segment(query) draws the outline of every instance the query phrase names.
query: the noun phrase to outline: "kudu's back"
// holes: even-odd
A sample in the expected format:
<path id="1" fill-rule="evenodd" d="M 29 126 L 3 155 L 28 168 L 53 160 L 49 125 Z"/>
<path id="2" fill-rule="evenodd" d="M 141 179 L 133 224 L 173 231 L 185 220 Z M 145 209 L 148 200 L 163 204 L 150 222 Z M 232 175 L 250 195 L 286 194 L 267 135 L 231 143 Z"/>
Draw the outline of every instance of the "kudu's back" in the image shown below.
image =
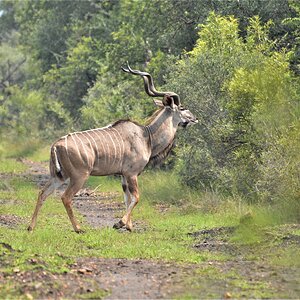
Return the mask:
<path id="1" fill-rule="evenodd" d="M 51 175 L 62 179 L 63 180 L 88 174 L 97 176 L 117 174 L 135 174 L 141 172 L 148 162 L 151 154 L 149 139 L 144 127 L 127 120 L 125 121 L 119 121 L 109 126 L 80 132 L 74 132 L 62 137 L 53 144 L 51 148 L 51 156 L 50 165 Z"/>

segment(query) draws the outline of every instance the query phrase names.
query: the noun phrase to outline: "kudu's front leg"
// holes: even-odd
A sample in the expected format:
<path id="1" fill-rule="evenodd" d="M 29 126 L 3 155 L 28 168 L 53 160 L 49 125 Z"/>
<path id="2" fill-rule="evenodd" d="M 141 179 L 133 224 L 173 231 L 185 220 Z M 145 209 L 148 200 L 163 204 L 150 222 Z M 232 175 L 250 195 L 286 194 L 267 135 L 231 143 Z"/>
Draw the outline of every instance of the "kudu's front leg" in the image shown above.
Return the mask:
<path id="1" fill-rule="evenodd" d="M 137 180 L 137 176 L 132 176 L 134 177 L 122 177 L 122 186 L 124 193 L 124 197 L 126 208 L 126 213 L 120 221 L 112 226 L 117 229 L 121 228 L 125 226 L 127 230 L 132 231 L 133 226 L 132 225 L 131 215 L 132 211 L 137 204 L 139 200 L 138 184 Z"/>

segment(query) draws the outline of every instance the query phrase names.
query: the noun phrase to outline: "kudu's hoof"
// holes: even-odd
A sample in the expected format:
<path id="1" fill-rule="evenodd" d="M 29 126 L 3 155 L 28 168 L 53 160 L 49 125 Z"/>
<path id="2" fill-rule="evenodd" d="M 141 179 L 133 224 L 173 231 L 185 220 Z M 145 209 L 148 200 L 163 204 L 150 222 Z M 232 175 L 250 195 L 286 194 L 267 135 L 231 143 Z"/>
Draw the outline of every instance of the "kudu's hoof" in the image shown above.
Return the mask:
<path id="1" fill-rule="evenodd" d="M 77 232 L 75 233 L 81 234 L 85 233 L 85 230 L 79 229 L 78 229 L 74 231 Z"/>
<path id="2" fill-rule="evenodd" d="M 130 232 L 132 232 L 132 226 L 126 226 L 126 230 Z"/>
<path id="3" fill-rule="evenodd" d="M 121 219 L 119 222 L 114 224 L 113 227 L 115 229 L 119 229 L 125 226 L 125 224 Z"/>
<path id="4" fill-rule="evenodd" d="M 29 232 L 33 232 L 33 228 L 30 226 L 28 226 L 27 231 Z"/>

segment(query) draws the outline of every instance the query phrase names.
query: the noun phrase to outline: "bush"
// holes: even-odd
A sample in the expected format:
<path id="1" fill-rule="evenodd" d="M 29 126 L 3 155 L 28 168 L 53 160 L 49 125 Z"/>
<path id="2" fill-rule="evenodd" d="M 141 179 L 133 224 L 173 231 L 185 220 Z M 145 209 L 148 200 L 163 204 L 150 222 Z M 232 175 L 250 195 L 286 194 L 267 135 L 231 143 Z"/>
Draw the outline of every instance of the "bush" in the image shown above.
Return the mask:
<path id="1" fill-rule="evenodd" d="M 177 150 L 181 160 L 178 166 L 183 182 L 195 188 L 216 191 L 233 195 L 240 195 L 249 202 L 258 201 L 280 203 L 280 197 L 291 201 L 299 196 L 296 186 L 299 185 L 299 166 L 298 146 L 299 136 L 299 112 L 297 96 L 298 83 L 293 77 L 288 64 L 290 53 L 275 51 L 273 43 L 267 38 L 270 24 L 260 25 L 258 17 L 249 20 L 248 35 L 244 41 L 239 36 L 237 20 L 231 17 L 222 17 L 211 13 L 205 25 L 201 26 L 197 45 L 174 69 L 167 84 L 185 99 L 190 109 L 199 118 L 199 125 L 192 127 L 181 135 L 181 143 L 186 146 Z"/>
<path id="2" fill-rule="evenodd" d="M 6 89 L 7 96 L 6 96 L 0 111 L 0 125 L 1 123 L 0 135 L 4 137 L 10 136 L 13 141 L 14 138 L 25 137 L 26 139 L 43 138 L 53 138 L 53 135 L 62 128 L 69 127 L 71 123 L 71 119 L 68 114 L 64 110 L 61 103 L 50 98 L 46 98 L 40 91 L 27 91 L 26 88 L 20 88 L 16 86 L 12 86 Z"/>

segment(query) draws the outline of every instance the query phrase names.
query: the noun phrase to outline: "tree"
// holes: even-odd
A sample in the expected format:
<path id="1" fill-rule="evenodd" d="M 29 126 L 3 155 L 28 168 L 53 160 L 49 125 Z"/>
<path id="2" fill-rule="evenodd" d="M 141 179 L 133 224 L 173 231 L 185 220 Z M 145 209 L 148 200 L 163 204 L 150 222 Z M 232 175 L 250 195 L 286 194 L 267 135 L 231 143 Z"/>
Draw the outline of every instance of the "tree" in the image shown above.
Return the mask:
<path id="1" fill-rule="evenodd" d="M 262 25 L 258 17 L 250 19 L 245 40 L 239 35 L 238 22 L 234 17 L 223 17 L 213 13 L 207 18 L 207 23 L 201 26 L 197 43 L 194 49 L 175 67 L 168 83 L 175 90 L 185 99 L 190 108 L 198 116 L 200 125 L 191 129 L 187 136 L 183 135 L 182 141 L 185 145 L 184 150 L 180 153 L 182 157 L 181 172 L 184 182 L 196 188 L 219 190 L 229 193 L 242 195 L 250 201 L 259 197 L 268 201 L 278 197 L 279 193 L 267 185 L 267 169 L 272 167 L 266 157 L 271 157 L 270 147 L 274 150 L 287 133 L 290 128 L 295 126 L 299 120 L 299 111 L 297 114 L 297 95 L 293 76 L 289 69 L 289 53 L 275 50 L 274 43 L 268 38 L 269 24 Z"/>

